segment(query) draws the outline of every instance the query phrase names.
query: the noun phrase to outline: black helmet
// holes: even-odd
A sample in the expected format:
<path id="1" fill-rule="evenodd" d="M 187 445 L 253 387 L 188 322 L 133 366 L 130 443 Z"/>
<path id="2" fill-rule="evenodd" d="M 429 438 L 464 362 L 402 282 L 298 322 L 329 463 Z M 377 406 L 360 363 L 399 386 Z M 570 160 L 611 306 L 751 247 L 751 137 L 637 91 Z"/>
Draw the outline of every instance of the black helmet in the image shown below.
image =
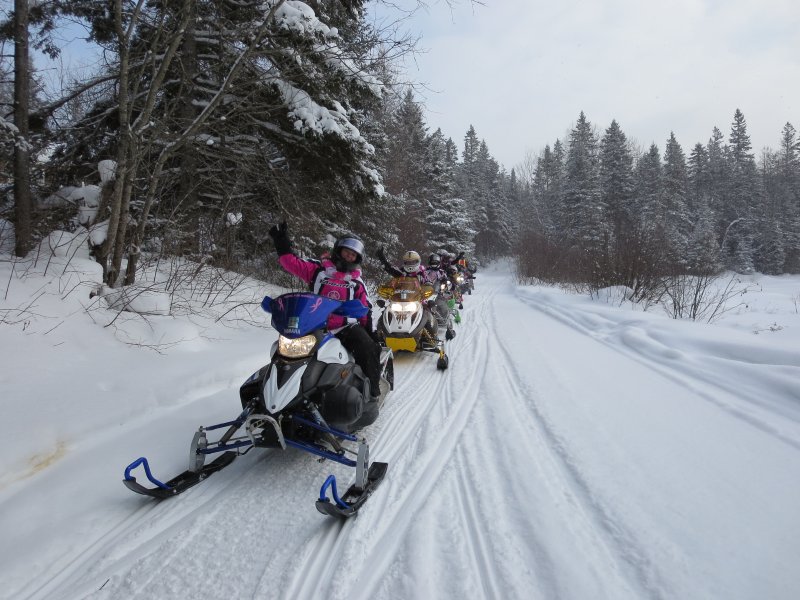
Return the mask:
<path id="1" fill-rule="evenodd" d="M 354 269 L 363 262 L 364 254 L 364 245 L 362 240 L 355 234 L 346 234 L 337 239 L 333 247 L 331 258 L 333 263 L 339 271 L 350 271 Z M 357 256 L 354 262 L 345 261 L 341 256 L 340 251 L 343 247 L 355 252 Z"/>
<path id="2" fill-rule="evenodd" d="M 435 253 L 434 253 L 429 256 L 428 263 L 428 265 L 433 268 L 437 268 L 439 267 L 441 263 L 441 259 L 439 255 Z"/>

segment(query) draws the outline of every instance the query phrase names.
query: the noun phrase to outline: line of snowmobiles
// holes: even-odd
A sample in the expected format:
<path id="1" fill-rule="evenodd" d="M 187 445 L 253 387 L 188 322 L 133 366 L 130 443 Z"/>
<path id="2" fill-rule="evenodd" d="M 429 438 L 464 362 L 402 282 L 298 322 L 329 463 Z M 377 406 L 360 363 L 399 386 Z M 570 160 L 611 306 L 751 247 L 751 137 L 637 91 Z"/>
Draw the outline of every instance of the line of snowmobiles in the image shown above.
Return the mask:
<path id="1" fill-rule="evenodd" d="M 420 285 L 416 277 L 399 277 L 380 287 L 378 304 L 383 309 L 377 329 L 384 342 L 380 355 L 380 387 L 377 404 L 371 401 L 370 382 L 352 356 L 325 326 L 331 313 L 358 320 L 369 310 L 357 300 L 342 302 L 307 292 L 288 293 L 275 298 L 265 297 L 260 306 L 271 315 L 271 323 L 280 335 L 271 347 L 270 362 L 251 375 L 240 387 L 241 413 L 233 420 L 199 428 L 191 440 L 188 470 L 163 483 L 155 477 L 146 458 L 141 457 L 126 466 L 123 482 L 131 491 L 158 499 L 165 499 L 179 495 L 255 448 L 299 449 L 321 458 L 355 468 L 355 481 L 342 496 L 338 491 L 335 476 L 331 474 L 321 486 L 315 508 L 323 514 L 345 519 L 356 514 L 384 478 L 388 465 L 383 462 L 370 462 L 368 442 L 358 431 L 373 422 L 394 385 L 394 352 L 431 352 L 437 354 L 437 369 L 445 370 L 450 362 L 438 331 L 441 326 L 447 341 L 456 336 L 452 323 L 460 321 L 450 282 Z M 140 467 L 151 487 L 142 484 L 132 473 Z"/>

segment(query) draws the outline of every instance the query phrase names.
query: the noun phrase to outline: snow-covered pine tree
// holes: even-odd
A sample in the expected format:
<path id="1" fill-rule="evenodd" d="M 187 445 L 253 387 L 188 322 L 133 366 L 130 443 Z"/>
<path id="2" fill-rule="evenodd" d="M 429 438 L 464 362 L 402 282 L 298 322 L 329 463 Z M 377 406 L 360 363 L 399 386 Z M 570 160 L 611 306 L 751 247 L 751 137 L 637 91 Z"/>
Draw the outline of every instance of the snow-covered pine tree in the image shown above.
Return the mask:
<path id="1" fill-rule="evenodd" d="M 600 174 L 601 196 L 607 212 L 606 219 L 610 232 L 608 245 L 609 259 L 609 278 L 611 282 L 635 288 L 639 269 L 639 259 L 642 241 L 638 233 L 638 219 L 634 205 L 634 190 L 633 157 L 630 145 L 616 120 L 613 120 L 602 138 L 600 148 Z"/>
<path id="2" fill-rule="evenodd" d="M 697 216 L 701 199 L 704 199 L 705 209 L 709 208 L 708 204 L 710 196 L 710 181 L 708 153 L 705 148 L 701 143 L 696 143 L 687 161 L 687 174 L 689 185 L 689 194 L 687 198 L 690 214 Z"/>
<path id="3" fill-rule="evenodd" d="M 694 222 L 690 236 L 686 256 L 686 266 L 689 273 L 700 275 L 711 275 L 717 273 L 722 267 L 720 260 L 720 248 L 718 244 L 716 233 L 716 220 L 713 212 L 708 205 L 707 196 L 702 195 L 695 201 Z"/>
<path id="4" fill-rule="evenodd" d="M 426 160 L 427 148 L 427 130 L 421 105 L 414 97 L 413 93 L 409 88 L 404 95 L 386 128 L 387 143 L 385 173 L 386 190 L 396 199 L 398 209 L 396 226 L 399 240 L 405 248 L 421 249 L 426 247 L 427 234 L 425 225 L 429 214 L 429 207 L 427 196 L 430 183 L 428 179 Z"/>
<path id="5" fill-rule="evenodd" d="M 141 246 L 150 211 L 175 224 L 164 232 L 207 230 L 197 242 L 196 251 L 222 246 L 210 232 L 215 222 L 224 226 L 227 211 L 247 206 L 242 227 L 252 227 L 253 241 L 266 222 L 305 212 L 304 221 L 352 221 L 362 201 L 382 192 L 382 183 L 374 158 L 374 147 L 359 128 L 380 103 L 383 86 L 373 74 L 371 50 L 381 41 L 365 33 L 368 29 L 362 13 L 333 2 L 314 2 L 319 15 L 305 2 L 277 0 L 235 6 L 206 0 L 146 4 L 140 13 L 123 13 L 123 30 L 131 14 L 138 14 L 140 20 L 125 46 L 130 66 L 125 85 L 115 85 L 73 129 L 66 145 L 74 164 L 83 164 L 90 152 L 113 156 L 125 130 L 133 133 L 129 147 L 136 150 L 134 181 L 144 205 L 132 207 L 138 222 L 133 249 Z M 92 21 L 95 40 L 115 41 L 113 20 L 94 3 L 76 0 L 73 5 L 84 10 Z M 132 101 L 121 128 L 116 91 L 124 89 Z M 200 227 L 196 220 L 177 218 L 186 207 L 211 227 Z M 118 63 L 109 65 L 110 76 L 124 71 Z M 186 250 L 180 246 L 170 249 L 177 252 Z"/>
<path id="6" fill-rule="evenodd" d="M 559 239 L 562 233 L 558 226 L 562 200 L 562 189 L 564 173 L 564 152 L 562 143 L 558 139 L 552 149 L 547 145 L 537 160 L 533 178 L 531 193 L 527 213 L 523 215 L 522 221 L 528 231 L 535 231 L 543 234 L 553 241 Z"/>
<path id="7" fill-rule="evenodd" d="M 731 216 L 726 213 L 727 199 L 730 175 L 730 162 L 728 158 L 728 147 L 724 140 L 724 134 L 715 126 L 707 143 L 708 165 L 708 205 L 715 217 L 716 223 L 715 227 L 718 243 L 721 247 L 729 227 L 733 226 Z"/>
<path id="8" fill-rule="evenodd" d="M 785 259 L 785 272 L 800 273 L 800 141 L 794 128 L 791 123 L 787 122 L 782 129 L 780 149 L 778 155 L 776 194 L 777 211 L 783 224 Z"/>
<path id="9" fill-rule="evenodd" d="M 664 205 L 665 230 L 670 247 L 672 265 L 684 267 L 688 241 L 692 228 L 692 219 L 689 213 L 687 199 L 689 192 L 689 186 L 686 161 L 685 155 L 673 132 L 671 132 L 665 150 L 662 184 L 663 188 L 662 198 Z"/>
<path id="10" fill-rule="evenodd" d="M 601 192 L 599 171 L 598 140 L 593 127 L 582 111 L 575 126 L 571 131 L 566 158 L 563 192 L 563 203 L 559 221 L 560 226 L 572 242 L 592 255 L 602 251 L 609 232 L 605 219 L 606 212 Z"/>
<path id="11" fill-rule="evenodd" d="M 730 228 L 724 242 L 723 250 L 730 267 L 740 272 L 748 272 L 753 270 L 753 243 L 756 215 L 756 207 L 760 202 L 756 165 L 744 116 L 740 109 L 736 109 L 729 138 L 729 150 L 730 176 L 724 211 L 727 220 L 731 223 L 738 220 L 737 225 Z"/>
<path id="12" fill-rule="evenodd" d="M 607 220 L 611 228 L 613 245 L 623 236 L 626 229 L 630 229 L 630 216 L 633 208 L 632 203 L 634 185 L 633 172 L 633 157 L 626 137 L 616 120 L 612 120 L 601 141 L 599 158 L 600 164 L 600 177 L 601 197 L 607 212 Z"/>
<path id="13" fill-rule="evenodd" d="M 662 198 L 663 190 L 661 155 L 657 145 L 653 142 L 648 151 L 638 159 L 636 167 L 636 199 L 639 219 L 644 225 L 644 229 L 653 231 L 663 225 L 663 202 Z"/>
<path id="14" fill-rule="evenodd" d="M 472 188 L 468 195 L 468 205 L 475 231 L 475 241 L 476 253 L 479 257 L 490 258 L 505 255 L 510 248 L 511 240 L 510 214 L 508 208 L 508 201 L 505 195 L 506 189 L 502 182 L 503 176 L 498 163 L 491 155 L 485 140 L 481 140 L 471 171 Z"/>
<path id="15" fill-rule="evenodd" d="M 475 248 L 473 239 L 475 234 L 466 205 L 466 201 L 457 195 L 457 188 L 455 180 L 457 165 L 457 147 L 451 139 L 445 139 L 439 128 L 428 138 L 427 149 L 427 163 L 431 185 L 429 199 L 430 211 L 427 221 L 427 248 L 429 252 L 437 252 L 443 250 L 454 252 L 464 251 L 467 257 L 474 255 Z"/>

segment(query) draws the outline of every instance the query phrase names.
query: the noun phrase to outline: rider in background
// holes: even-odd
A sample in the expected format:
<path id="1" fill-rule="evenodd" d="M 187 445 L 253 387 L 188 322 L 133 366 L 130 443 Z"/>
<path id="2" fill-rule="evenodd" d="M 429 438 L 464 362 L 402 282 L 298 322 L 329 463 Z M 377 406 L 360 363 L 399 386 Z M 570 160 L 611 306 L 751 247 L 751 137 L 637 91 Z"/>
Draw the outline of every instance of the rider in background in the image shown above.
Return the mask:
<path id="1" fill-rule="evenodd" d="M 463 309 L 463 296 L 459 286 L 456 281 L 456 276 L 459 271 L 456 261 L 457 257 L 447 251 L 441 251 L 441 268 L 452 283 L 454 296 L 460 309 Z"/>
<path id="2" fill-rule="evenodd" d="M 380 393 L 379 381 L 380 373 L 380 346 L 375 342 L 371 313 L 372 305 L 369 300 L 361 274 L 360 266 L 364 258 L 364 245 L 361 239 L 353 234 L 347 234 L 337 239 L 329 256 L 324 256 L 319 260 L 301 259 L 293 253 L 287 225 L 285 222 L 268 230 L 275 245 L 281 267 L 286 271 L 306 282 L 313 293 L 340 301 L 356 299 L 369 309 L 368 314 L 358 320 L 332 314 L 328 318 L 327 327 L 353 356 L 370 381 L 371 402 L 376 402 Z M 377 419 L 377 403 L 374 410 L 367 406 L 364 411 L 373 410 Z"/>
<path id="3" fill-rule="evenodd" d="M 447 277 L 446 273 L 442 268 L 440 255 L 436 253 L 432 253 L 428 259 L 428 266 L 426 271 L 428 282 L 435 284 L 440 281 L 446 281 Z"/>
<path id="4" fill-rule="evenodd" d="M 380 260 L 386 272 L 395 277 L 400 277 L 405 276 L 416 277 L 419 281 L 420 285 L 428 283 L 428 280 L 425 267 L 421 263 L 421 257 L 416 251 L 410 250 L 403 255 L 403 269 L 393 266 L 386 257 L 384 248 L 382 246 L 376 254 L 378 259 Z"/>

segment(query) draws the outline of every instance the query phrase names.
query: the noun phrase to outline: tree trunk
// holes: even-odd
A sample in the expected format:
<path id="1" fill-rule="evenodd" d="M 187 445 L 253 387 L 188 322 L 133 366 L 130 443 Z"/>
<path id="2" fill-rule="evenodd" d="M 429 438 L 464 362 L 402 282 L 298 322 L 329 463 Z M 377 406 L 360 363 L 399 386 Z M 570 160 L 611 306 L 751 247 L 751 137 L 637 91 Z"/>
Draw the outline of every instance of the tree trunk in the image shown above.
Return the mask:
<path id="1" fill-rule="evenodd" d="M 180 65 L 183 78 L 180 90 L 178 121 L 178 130 L 183 131 L 189 128 L 197 116 L 199 110 L 193 105 L 194 95 L 194 78 L 198 71 L 197 47 L 195 38 L 196 14 L 192 8 L 180 56 Z M 193 248 L 183 243 L 179 246 L 181 254 L 188 252 L 191 254 L 199 252 L 199 212 L 197 167 L 198 163 L 196 152 L 189 147 L 188 151 L 182 152 L 179 159 L 180 171 L 177 194 L 178 204 L 183 206 L 185 214 L 194 222 L 194 228 L 197 233 L 194 238 L 195 242 Z"/>
<path id="2" fill-rule="evenodd" d="M 96 254 L 96 259 L 102 264 L 105 274 L 105 282 L 110 287 L 115 287 L 119 271 L 109 264 L 109 259 L 115 247 L 124 195 L 130 179 L 133 175 L 132 171 L 135 163 L 131 156 L 132 144 L 129 117 L 130 113 L 128 89 L 129 81 L 129 58 L 128 37 L 124 31 L 122 19 L 122 0 L 114 0 L 114 15 L 120 63 L 118 96 L 120 136 L 117 151 L 117 167 L 113 193 L 110 204 L 111 211 L 109 216 L 106 239 Z"/>
<path id="3" fill-rule="evenodd" d="M 14 113 L 15 124 L 18 130 L 14 151 L 14 181 L 16 256 L 21 257 L 25 256 L 31 248 L 32 204 L 30 182 L 29 108 L 30 72 L 28 41 L 28 0 L 15 0 L 14 23 L 15 48 Z"/>

